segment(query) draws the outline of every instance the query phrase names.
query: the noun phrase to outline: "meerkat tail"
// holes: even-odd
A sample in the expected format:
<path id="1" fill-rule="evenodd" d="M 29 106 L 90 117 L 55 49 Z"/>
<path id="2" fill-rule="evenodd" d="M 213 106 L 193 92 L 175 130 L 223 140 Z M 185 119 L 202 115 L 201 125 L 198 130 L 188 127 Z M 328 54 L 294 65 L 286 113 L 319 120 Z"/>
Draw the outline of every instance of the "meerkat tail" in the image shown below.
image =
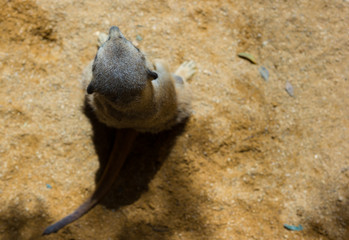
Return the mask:
<path id="1" fill-rule="evenodd" d="M 138 134 L 135 130 L 131 129 L 121 129 L 117 130 L 113 147 L 112 152 L 110 156 L 107 164 L 92 196 L 90 197 L 72 213 L 59 221 L 47 227 L 43 233 L 43 235 L 47 235 L 59 231 L 60 229 L 78 219 L 85 214 L 90 210 L 105 196 L 112 186 L 116 179 L 120 170 L 130 151 L 135 139 Z"/>

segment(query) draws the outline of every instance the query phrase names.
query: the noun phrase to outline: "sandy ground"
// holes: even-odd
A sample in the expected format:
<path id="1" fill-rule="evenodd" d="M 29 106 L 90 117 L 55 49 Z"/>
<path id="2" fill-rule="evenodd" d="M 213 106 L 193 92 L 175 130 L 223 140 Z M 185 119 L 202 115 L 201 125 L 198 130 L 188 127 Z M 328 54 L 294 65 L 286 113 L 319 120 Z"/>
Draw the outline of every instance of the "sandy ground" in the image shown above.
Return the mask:
<path id="1" fill-rule="evenodd" d="M 349 2 L 344 0 L 244 1 L 187 1 L 181 0 L 141 1 L 121 0 L 39 1 L 0 0 L 0 239 L 8 240 L 23 239 L 106 239 L 138 240 L 143 239 L 169 240 L 190 239 L 321 239 L 349 240 L 349 66 Z M 198 72 L 190 82 L 194 91 L 193 102 L 194 114 L 186 124 L 158 135 L 143 134 L 139 137 L 113 189 L 103 202 L 85 216 L 54 235 L 40 237 L 44 228 L 74 210 L 94 189 L 99 171 L 109 153 L 113 130 L 98 124 L 84 107 L 84 93 L 80 84 L 82 70 L 96 53 L 96 32 L 107 32 L 111 25 L 118 25 L 123 33 L 151 58 L 162 58 L 168 61 L 173 70 L 184 60 L 194 60 L 198 66 Z M 248 52 L 258 60 L 256 65 L 238 57 L 240 52 Z M 265 66 L 271 74 L 268 81 L 263 80 L 258 71 L 259 66 Z M 298 232 L 285 230 L 283 224 L 302 225 L 304 229 Z M 285 90 L 287 81 L 293 87 L 294 97 L 290 96 Z"/>

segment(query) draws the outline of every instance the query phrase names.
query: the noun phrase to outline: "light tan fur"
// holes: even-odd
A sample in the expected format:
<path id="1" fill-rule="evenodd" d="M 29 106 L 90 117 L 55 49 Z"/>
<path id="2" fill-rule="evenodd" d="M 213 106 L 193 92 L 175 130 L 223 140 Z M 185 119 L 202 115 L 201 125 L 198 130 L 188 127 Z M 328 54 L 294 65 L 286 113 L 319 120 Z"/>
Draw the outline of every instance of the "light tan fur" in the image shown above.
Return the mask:
<path id="1" fill-rule="evenodd" d="M 124 41 L 124 38 L 119 30 L 116 29 L 108 34 L 110 38 L 107 42 L 112 41 L 110 44 L 119 46 L 117 51 L 125 51 L 128 55 L 127 59 L 130 65 L 135 64 L 140 58 L 144 57 L 141 64 L 144 64 L 144 68 L 157 73 L 157 79 L 151 79 L 144 73 L 143 68 L 139 73 L 133 72 L 134 76 L 141 81 L 141 90 L 134 97 L 131 101 L 114 100 L 113 98 L 107 97 L 97 90 L 91 94 L 87 94 L 88 102 L 93 108 L 99 120 L 109 126 L 116 128 L 132 128 L 140 132 L 150 132 L 154 133 L 171 128 L 174 125 L 181 122 L 191 114 L 191 92 L 187 81 L 195 72 L 195 64 L 192 62 L 186 62 L 179 67 L 175 74 L 171 73 L 167 64 L 161 60 L 154 60 L 154 67 L 142 53 L 128 41 Z M 95 81 L 99 81 L 98 76 L 93 75 L 93 63 L 91 62 L 84 72 L 83 76 L 83 85 L 86 89 L 87 86 Z M 105 62 L 111 58 L 103 55 L 111 48 L 102 40 L 98 54 L 98 58 Z M 102 35 L 100 38 L 105 40 L 107 38 Z M 123 91 L 123 89 L 115 89 L 115 91 Z"/>

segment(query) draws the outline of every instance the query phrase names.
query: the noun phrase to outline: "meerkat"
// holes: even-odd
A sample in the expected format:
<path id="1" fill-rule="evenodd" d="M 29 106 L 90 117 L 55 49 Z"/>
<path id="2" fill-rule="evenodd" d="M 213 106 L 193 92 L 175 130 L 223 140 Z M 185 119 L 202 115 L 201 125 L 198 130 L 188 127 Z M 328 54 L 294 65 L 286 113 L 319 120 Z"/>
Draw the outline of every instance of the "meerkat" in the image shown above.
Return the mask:
<path id="1" fill-rule="evenodd" d="M 196 73 L 196 64 L 192 61 L 182 63 L 174 74 L 170 72 L 169 68 L 163 60 L 155 60 L 152 65 L 144 54 L 128 40 L 122 34 L 118 27 L 114 26 L 109 29 L 109 35 L 99 35 L 99 48 L 95 58 L 83 72 L 83 85 L 89 105 L 93 108 L 98 120 L 110 127 L 119 129 L 115 138 L 113 149 L 105 169 L 92 195 L 71 214 L 45 229 L 43 236 L 56 232 L 68 224 L 78 219 L 90 210 L 104 197 L 115 181 L 120 170 L 126 158 L 130 151 L 138 132 L 145 132 L 156 133 L 166 130 L 188 118 L 191 114 L 191 92 L 187 81 Z"/>

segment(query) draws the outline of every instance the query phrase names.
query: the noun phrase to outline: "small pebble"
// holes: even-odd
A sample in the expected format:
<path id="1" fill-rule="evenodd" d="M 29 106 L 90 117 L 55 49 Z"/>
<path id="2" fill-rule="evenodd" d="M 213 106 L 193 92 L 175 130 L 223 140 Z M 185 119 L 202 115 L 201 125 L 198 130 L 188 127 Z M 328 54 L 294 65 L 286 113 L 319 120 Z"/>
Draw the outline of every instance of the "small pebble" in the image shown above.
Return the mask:
<path id="1" fill-rule="evenodd" d="M 239 53 L 238 55 L 239 57 L 247 60 L 254 64 L 257 64 L 257 62 L 255 58 L 252 54 L 246 53 Z"/>
<path id="2" fill-rule="evenodd" d="M 345 199 L 343 196 L 339 196 L 338 199 L 339 202 L 343 202 Z"/>
<path id="3" fill-rule="evenodd" d="M 269 73 L 267 69 L 263 66 L 262 66 L 258 69 L 260 73 L 260 74 L 265 81 L 268 81 L 269 77 Z"/>
<path id="4" fill-rule="evenodd" d="M 287 80 L 286 84 L 285 89 L 288 94 L 292 97 L 294 97 L 294 92 L 293 87 Z"/>

